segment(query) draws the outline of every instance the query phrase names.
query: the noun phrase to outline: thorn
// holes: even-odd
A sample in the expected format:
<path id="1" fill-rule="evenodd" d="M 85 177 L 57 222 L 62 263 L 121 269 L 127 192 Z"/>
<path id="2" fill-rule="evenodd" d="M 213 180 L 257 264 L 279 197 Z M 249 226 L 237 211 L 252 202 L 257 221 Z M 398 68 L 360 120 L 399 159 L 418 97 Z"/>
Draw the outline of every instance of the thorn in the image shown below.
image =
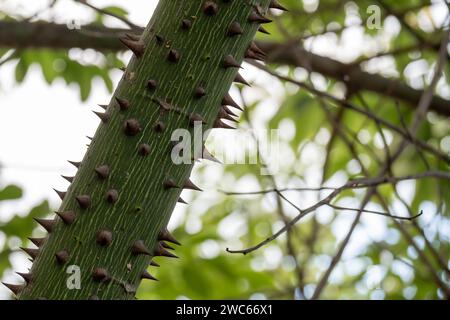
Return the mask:
<path id="1" fill-rule="evenodd" d="M 176 63 L 180 60 L 181 56 L 179 52 L 177 50 L 173 49 L 172 49 L 170 50 L 169 51 L 168 57 L 167 59 L 171 62 Z"/>
<path id="2" fill-rule="evenodd" d="M 23 285 L 18 285 L 10 284 L 3 282 L 1 283 L 5 286 L 16 295 L 18 295 L 23 288 Z"/>
<path id="3" fill-rule="evenodd" d="M 107 270 L 103 268 L 98 267 L 94 269 L 93 273 L 92 271 L 92 276 L 94 280 L 95 281 L 100 282 L 104 282 L 108 280 L 109 280 L 109 275 Z"/>
<path id="4" fill-rule="evenodd" d="M 202 86 L 198 86 L 195 90 L 195 97 L 200 98 L 206 95 L 206 91 Z"/>
<path id="5" fill-rule="evenodd" d="M 192 21 L 188 19 L 184 19 L 183 18 L 181 26 L 183 28 L 181 29 L 188 30 L 192 27 Z"/>
<path id="6" fill-rule="evenodd" d="M 256 11 L 255 10 L 251 12 L 248 18 L 248 20 L 249 22 L 263 24 L 272 22 L 273 21 L 269 19 L 260 14 Z"/>
<path id="7" fill-rule="evenodd" d="M 210 153 L 206 148 L 206 147 L 203 148 L 202 157 L 203 159 L 211 161 L 218 163 L 222 164 L 221 163 L 221 162 Z"/>
<path id="8" fill-rule="evenodd" d="M 238 117 L 238 115 L 231 111 L 227 106 L 223 105 L 220 107 L 231 116 L 236 117 Z"/>
<path id="9" fill-rule="evenodd" d="M 132 118 L 127 120 L 126 121 L 124 125 L 124 131 L 126 135 L 130 136 L 134 136 L 138 134 L 141 130 L 141 128 L 139 122 L 135 119 Z"/>
<path id="10" fill-rule="evenodd" d="M 255 52 L 265 57 L 266 55 L 266 53 L 261 49 L 260 49 L 254 41 L 252 41 L 249 48 L 250 49 Z"/>
<path id="11" fill-rule="evenodd" d="M 132 253 L 135 255 L 151 255 L 151 253 L 142 240 L 138 240 L 133 244 L 132 249 Z"/>
<path id="12" fill-rule="evenodd" d="M 55 257 L 58 263 L 58 264 L 63 265 L 68 262 L 69 258 L 70 258 L 69 253 L 67 250 L 62 250 L 55 253 Z"/>
<path id="13" fill-rule="evenodd" d="M 100 246 L 104 246 L 104 247 L 108 246 L 112 243 L 113 237 L 112 232 L 108 230 L 101 230 L 97 232 L 96 237 L 96 241 Z"/>
<path id="14" fill-rule="evenodd" d="M 67 211 L 63 212 L 56 212 L 56 213 L 66 225 L 70 225 L 75 221 L 76 215 L 74 211 Z"/>
<path id="15" fill-rule="evenodd" d="M 108 106 L 109 105 L 102 104 L 98 104 L 98 106 L 105 110 L 107 110 Z"/>
<path id="16" fill-rule="evenodd" d="M 204 191 L 202 190 L 198 187 L 189 179 L 187 179 L 184 184 L 183 187 L 185 189 L 189 189 L 199 191 Z"/>
<path id="17" fill-rule="evenodd" d="M 141 275 L 141 279 L 145 279 L 157 281 L 159 280 L 154 277 L 149 273 L 148 272 L 146 269 Z"/>
<path id="18" fill-rule="evenodd" d="M 135 41 L 139 41 L 141 39 L 141 35 L 134 34 L 130 33 L 126 33 L 125 36 L 130 39 Z"/>
<path id="19" fill-rule="evenodd" d="M 148 144 L 142 143 L 144 144 L 140 144 L 138 148 L 138 152 L 141 156 L 145 156 L 149 155 L 150 151 L 150 146 Z"/>
<path id="20" fill-rule="evenodd" d="M 179 198 L 177 201 L 178 203 L 187 204 L 187 202 L 180 197 Z"/>
<path id="21" fill-rule="evenodd" d="M 263 26 L 260 26 L 258 30 L 260 32 L 264 34 L 270 35 L 270 31 L 269 33 Z"/>
<path id="22" fill-rule="evenodd" d="M 77 168 L 79 168 L 81 164 L 81 162 L 77 162 L 68 160 L 68 162 Z"/>
<path id="23" fill-rule="evenodd" d="M 244 85 L 246 85 L 250 87 L 250 84 L 244 79 L 240 73 L 237 73 L 236 78 L 235 76 L 234 82 L 240 83 Z"/>
<path id="24" fill-rule="evenodd" d="M 88 195 L 79 195 L 81 196 L 77 196 L 76 199 L 81 209 L 88 209 L 91 205 L 91 197 Z"/>
<path id="25" fill-rule="evenodd" d="M 115 189 L 111 189 L 107 191 L 106 196 L 106 201 L 111 204 L 113 204 L 117 202 L 119 195 L 117 190 Z"/>
<path id="26" fill-rule="evenodd" d="M 226 68 L 241 68 L 240 64 L 238 63 L 232 55 L 226 55 L 223 61 L 223 66 Z"/>
<path id="27" fill-rule="evenodd" d="M 178 258 L 179 257 L 165 249 L 160 243 L 157 243 L 154 253 L 154 256 L 161 256 L 174 258 Z"/>
<path id="28" fill-rule="evenodd" d="M 204 124 L 206 124 L 206 122 L 202 116 L 200 114 L 196 113 L 192 113 L 189 117 L 189 121 L 192 126 L 193 124 L 194 126 L 195 122 L 200 122 Z"/>
<path id="29" fill-rule="evenodd" d="M 271 0 L 271 4 L 270 2 L 269 8 L 274 9 L 278 9 L 284 11 L 288 11 L 285 7 L 280 4 L 277 0 Z"/>
<path id="30" fill-rule="evenodd" d="M 244 57 L 247 59 L 251 59 L 255 60 L 264 61 L 264 57 L 254 51 L 249 48 L 245 53 Z"/>
<path id="31" fill-rule="evenodd" d="M 219 119 L 216 119 L 215 124 L 214 122 L 213 128 L 228 129 L 237 129 L 223 122 Z"/>
<path id="32" fill-rule="evenodd" d="M 107 179 L 110 173 L 110 169 L 108 165 L 102 165 L 96 168 L 95 167 L 95 172 L 96 172 L 99 179 Z"/>
<path id="33" fill-rule="evenodd" d="M 98 116 L 103 123 L 107 123 L 108 122 L 110 118 L 110 114 L 105 112 L 101 112 L 93 111 L 94 114 Z"/>
<path id="34" fill-rule="evenodd" d="M 160 133 L 164 132 L 164 131 L 166 127 L 164 123 L 160 121 L 159 121 L 154 125 L 153 129 L 154 127 L 155 132 Z"/>
<path id="35" fill-rule="evenodd" d="M 169 232 L 167 228 L 163 228 L 158 235 L 158 240 L 161 241 L 165 241 L 173 243 L 179 245 L 181 245 L 181 243 L 177 241 L 175 237 Z"/>
<path id="36" fill-rule="evenodd" d="M 65 196 L 66 196 L 67 192 L 59 191 L 55 189 L 53 189 L 57 194 L 61 200 L 64 200 Z"/>
<path id="37" fill-rule="evenodd" d="M 30 237 L 28 238 L 35 246 L 40 247 L 42 246 L 46 239 L 47 238 L 32 238 Z"/>
<path id="38" fill-rule="evenodd" d="M 159 267 L 160 267 L 160 265 L 152 260 L 150 263 L 150 266 Z"/>
<path id="39" fill-rule="evenodd" d="M 170 250 L 175 250 L 173 247 L 163 241 L 160 242 L 163 247 Z"/>
<path id="40" fill-rule="evenodd" d="M 239 22 L 235 21 L 233 22 L 232 22 L 229 28 L 228 33 L 229 36 L 234 36 L 243 34 L 244 31 L 242 27 Z"/>
<path id="41" fill-rule="evenodd" d="M 220 108 L 219 111 L 218 115 L 218 119 L 224 119 L 237 123 L 239 122 L 229 114 L 222 108 Z"/>
<path id="42" fill-rule="evenodd" d="M 203 12 L 208 16 L 213 16 L 217 14 L 219 9 L 217 4 L 213 1 L 206 1 L 203 6 Z"/>
<path id="43" fill-rule="evenodd" d="M 30 248 L 20 247 L 20 249 L 29 255 L 33 260 L 37 257 L 39 253 L 39 249 L 34 249 Z"/>
<path id="44" fill-rule="evenodd" d="M 174 180 L 173 179 L 170 179 L 166 180 L 163 184 L 163 185 L 166 190 L 169 189 L 175 188 L 179 188 L 176 184 Z"/>
<path id="45" fill-rule="evenodd" d="M 227 93 L 222 100 L 222 103 L 220 104 L 233 107 L 242 111 L 244 111 L 234 100 L 229 93 Z"/>
<path id="46" fill-rule="evenodd" d="M 55 221 L 51 219 L 47 219 L 35 218 L 33 219 L 40 225 L 49 233 L 51 233 L 54 227 L 54 225 Z"/>
<path id="47" fill-rule="evenodd" d="M 117 102 L 118 103 L 121 110 L 124 111 L 129 109 L 130 107 L 130 102 L 128 100 L 124 99 L 122 99 L 117 97 L 115 98 Z"/>
<path id="48" fill-rule="evenodd" d="M 165 41 L 164 37 L 160 35 L 156 35 L 155 37 L 158 44 L 161 45 L 165 42 Z"/>
<path id="49" fill-rule="evenodd" d="M 72 183 L 74 179 L 73 175 L 72 177 L 68 176 L 61 175 L 62 179 L 63 178 L 70 183 Z"/>
<path id="50" fill-rule="evenodd" d="M 127 37 L 120 37 L 119 40 L 133 52 L 138 58 L 142 56 L 145 50 L 145 46 L 143 42 L 139 40 L 138 41 L 126 38 Z"/>
<path id="51" fill-rule="evenodd" d="M 149 79 L 151 80 L 148 80 L 147 84 L 147 88 L 152 91 L 153 89 L 154 91 L 157 87 L 157 81 L 153 79 Z"/>
<path id="52" fill-rule="evenodd" d="M 24 273 L 16 272 L 16 274 L 17 274 L 24 279 L 27 284 L 29 284 L 32 280 L 32 274 L 30 273 Z"/>

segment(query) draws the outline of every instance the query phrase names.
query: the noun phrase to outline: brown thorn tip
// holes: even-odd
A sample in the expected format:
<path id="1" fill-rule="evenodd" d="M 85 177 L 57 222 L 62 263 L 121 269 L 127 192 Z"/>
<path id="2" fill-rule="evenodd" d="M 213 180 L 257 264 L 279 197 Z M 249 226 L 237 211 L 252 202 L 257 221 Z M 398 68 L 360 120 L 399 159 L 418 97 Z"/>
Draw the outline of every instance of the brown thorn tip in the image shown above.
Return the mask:
<path id="1" fill-rule="evenodd" d="M 222 105 L 230 106 L 240 110 L 243 111 L 244 111 L 234 100 L 229 93 L 227 93 L 222 100 Z"/>
<path id="2" fill-rule="evenodd" d="M 175 237 L 169 232 L 167 228 L 164 229 L 159 232 L 158 236 L 158 240 L 161 241 L 165 241 L 173 243 L 179 245 L 181 245 L 181 243 L 177 241 Z"/>
<path id="3" fill-rule="evenodd" d="M 244 85 L 250 86 L 250 85 L 243 77 L 240 73 L 237 73 L 236 78 L 235 76 L 234 82 L 240 83 Z"/>
<path id="4" fill-rule="evenodd" d="M 18 285 L 10 284 L 3 282 L 1 283 L 5 286 L 16 295 L 18 295 L 23 288 L 23 285 Z"/>
<path id="5" fill-rule="evenodd" d="M 142 240 L 139 240 L 135 241 L 132 247 L 132 253 L 135 255 L 151 255 L 151 253 Z"/>
<path id="6" fill-rule="evenodd" d="M 80 207 L 80 208 L 84 209 L 88 209 L 91 205 L 91 197 L 88 195 L 79 195 L 81 196 L 77 196 L 76 199 Z"/>
<path id="7" fill-rule="evenodd" d="M 117 102 L 121 110 L 124 111 L 129 109 L 131 104 L 130 103 L 128 100 L 116 97 L 115 98 L 115 99 Z"/>
<path id="8" fill-rule="evenodd" d="M 141 130 L 141 128 L 140 124 L 137 120 L 132 118 L 125 121 L 124 127 L 124 131 L 127 136 L 134 136 L 138 134 Z"/>
<path id="9" fill-rule="evenodd" d="M 203 6 L 203 11 L 206 15 L 211 16 L 213 16 L 217 14 L 219 9 L 217 4 L 213 1 L 206 1 Z"/>
<path id="10" fill-rule="evenodd" d="M 198 86 L 195 90 L 195 97 L 200 98 L 206 95 L 206 91 L 202 86 Z"/>
<path id="11" fill-rule="evenodd" d="M 49 233 L 51 233 L 54 227 L 54 220 L 48 219 L 34 218 L 35 221 L 40 225 Z"/>
<path id="12" fill-rule="evenodd" d="M 98 116 L 103 123 L 107 123 L 108 122 L 110 118 L 110 114 L 105 112 L 101 112 L 93 111 L 94 114 Z"/>
<path id="13" fill-rule="evenodd" d="M 29 284 L 32 280 L 32 274 L 30 273 L 26 273 L 16 272 L 16 274 L 17 274 L 24 279 L 27 284 Z"/>
<path id="14" fill-rule="evenodd" d="M 194 126 L 195 122 L 200 122 L 204 124 L 206 124 L 206 122 L 202 116 L 200 114 L 196 113 L 192 113 L 189 117 L 189 121 L 192 126 L 193 124 Z"/>
<path id="15" fill-rule="evenodd" d="M 100 282 L 104 282 L 108 280 L 109 280 L 109 275 L 107 270 L 103 268 L 98 267 L 94 269 L 93 273 L 92 271 L 92 276 L 94 280 L 95 281 Z"/>
<path id="16" fill-rule="evenodd" d="M 61 177 L 70 183 L 72 183 L 74 179 L 74 177 L 61 175 Z"/>
<path id="17" fill-rule="evenodd" d="M 20 249 L 26 253 L 33 259 L 35 259 L 39 253 L 39 249 L 35 249 L 29 248 L 20 247 Z"/>
<path id="18" fill-rule="evenodd" d="M 263 26 L 260 26 L 258 30 L 260 32 L 264 34 L 270 35 L 270 31 L 269 33 Z"/>
<path id="19" fill-rule="evenodd" d="M 159 267 L 160 267 L 160 265 L 152 260 L 150 263 L 150 266 Z"/>
<path id="20" fill-rule="evenodd" d="M 108 165 L 102 165 L 96 168 L 95 167 L 95 172 L 96 172 L 98 177 L 101 179 L 107 179 L 110 173 L 110 169 Z"/>
<path id="21" fill-rule="evenodd" d="M 215 124 L 214 122 L 213 128 L 222 129 L 237 129 L 223 122 L 219 119 L 216 119 Z"/>
<path id="22" fill-rule="evenodd" d="M 71 211 L 60 212 L 56 212 L 56 213 L 66 225 L 72 225 L 75 220 L 76 216 L 75 212 L 70 210 Z"/>
<path id="23" fill-rule="evenodd" d="M 119 195 L 118 191 L 115 189 L 109 189 L 106 194 L 106 201 L 111 204 L 113 204 L 117 202 Z"/>
<path id="24" fill-rule="evenodd" d="M 187 204 L 187 202 L 183 199 L 180 197 L 179 198 L 177 201 L 178 203 Z"/>
<path id="25" fill-rule="evenodd" d="M 81 162 L 77 162 L 68 160 L 68 162 L 77 168 L 79 168 L 81 164 Z"/>
<path id="26" fill-rule="evenodd" d="M 61 200 L 64 200 L 65 196 L 66 196 L 67 192 L 60 191 L 55 189 L 53 189 L 57 194 Z"/>
<path id="27" fill-rule="evenodd" d="M 178 258 L 179 257 L 165 249 L 159 242 L 156 246 L 154 253 L 154 256 L 161 256 L 174 258 Z"/>
<path id="28" fill-rule="evenodd" d="M 288 11 L 285 7 L 280 4 L 277 0 L 271 0 L 271 2 L 269 6 L 269 8 L 273 9 L 277 9 L 283 11 Z"/>
<path id="29" fill-rule="evenodd" d="M 180 60 L 181 56 L 181 55 L 178 51 L 174 49 L 170 49 L 169 52 L 167 59 L 171 62 L 176 63 Z"/>
<path id="30" fill-rule="evenodd" d="M 228 33 L 229 36 L 234 36 L 243 34 L 244 31 L 242 27 L 239 22 L 235 21 L 233 22 L 232 22 L 229 28 Z"/>
<path id="31" fill-rule="evenodd" d="M 69 253 L 67 250 L 62 250 L 55 253 L 55 257 L 58 263 L 58 264 L 63 265 L 68 262 L 69 258 L 70 258 Z"/>
<path id="32" fill-rule="evenodd" d="M 151 79 L 147 81 L 147 88 L 150 90 L 154 90 L 156 89 L 158 84 L 156 80 L 152 79 Z"/>
<path id="33" fill-rule="evenodd" d="M 147 270 L 144 270 L 142 274 L 141 275 L 141 279 L 145 279 L 157 281 L 159 280 L 157 279 L 150 274 Z"/>
<path id="34" fill-rule="evenodd" d="M 144 143 L 139 145 L 138 152 L 141 156 L 145 156 L 149 155 L 151 150 L 149 145 Z"/>
<path id="35" fill-rule="evenodd" d="M 137 57 L 141 57 L 143 54 L 145 50 L 145 46 L 143 42 L 138 40 L 139 41 L 134 40 L 124 37 L 120 37 L 119 40 L 133 52 Z"/>
<path id="36" fill-rule="evenodd" d="M 215 158 L 204 146 L 203 151 L 202 158 L 204 159 L 218 163 L 222 164 L 221 163 L 217 158 Z"/>
<path id="37" fill-rule="evenodd" d="M 248 18 L 248 20 L 249 22 L 263 24 L 272 22 L 273 21 L 269 19 L 260 14 L 256 11 L 255 10 L 251 12 Z"/>
<path id="38" fill-rule="evenodd" d="M 170 250 L 175 250 L 173 247 L 163 241 L 160 242 L 163 247 Z"/>
<path id="39" fill-rule="evenodd" d="M 173 179 L 170 178 L 166 180 L 163 184 L 164 188 L 166 189 L 179 188 Z"/>
<path id="40" fill-rule="evenodd" d="M 238 63 L 232 55 L 226 55 L 224 58 L 223 62 L 223 66 L 226 68 L 241 68 L 240 64 Z"/>
<path id="41" fill-rule="evenodd" d="M 108 246 L 112 243 L 113 237 L 112 232 L 108 230 L 101 230 L 97 232 L 96 237 L 96 241 L 100 246 L 104 246 L 104 247 Z"/>
<path id="42" fill-rule="evenodd" d="M 35 246 L 40 247 L 41 247 L 45 241 L 46 238 L 32 238 L 30 237 L 28 238 Z"/>
<path id="43" fill-rule="evenodd" d="M 188 30 L 192 27 L 192 21 L 188 19 L 183 19 L 182 21 L 182 25 L 181 25 L 183 29 Z"/>
<path id="44" fill-rule="evenodd" d="M 187 179 L 184 184 L 183 187 L 185 189 L 189 189 L 199 191 L 204 191 L 202 190 L 198 187 L 189 179 Z"/>

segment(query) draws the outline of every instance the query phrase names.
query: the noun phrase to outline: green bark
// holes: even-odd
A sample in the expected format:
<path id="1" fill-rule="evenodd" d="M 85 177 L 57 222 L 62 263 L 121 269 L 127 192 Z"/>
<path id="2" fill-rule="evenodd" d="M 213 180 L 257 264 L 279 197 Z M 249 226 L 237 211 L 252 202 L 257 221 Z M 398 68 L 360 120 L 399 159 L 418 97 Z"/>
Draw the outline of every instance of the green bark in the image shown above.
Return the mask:
<path id="1" fill-rule="evenodd" d="M 108 299 L 133 299 L 143 273 L 148 267 L 154 255 L 154 251 L 160 244 L 158 235 L 166 227 L 181 192 L 182 188 L 168 188 L 163 185 L 170 181 L 181 187 L 189 177 L 193 164 L 175 165 L 171 158 L 171 134 L 175 129 L 184 128 L 191 130 L 189 115 L 196 113 L 205 120 L 204 130 L 212 127 L 220 109 L 221 103 L 237 73 L 237 67 L 224 68 L 223 60 L 228 55 L 232 55 L 240 64 L 259 26 L 258 22 L 250 22 L 248 18 L 258 5 L 266 9 L 271 0 L 244 0 L 234 1 L 216 0 L 218 13 L 204 14 L 204 4 L 208 1 L 192 0 L 161 0 L 140 41 L 146 46 L 141 57 L 133 56 L 106 111 L 105 122 L 101 123 L 58 212 L 74 212 L 75 221 L 70 224 L 70 215 L 66 213 L 67 222 L 57 217 L 51 232 L 40 248 L 30 273 L 29 282 L 17 296 L 21 299 L 87 299 L 91 298 Z M 79 266 L 81 273 L 81 288 L 71 290 L 66 286 L 69 275 L 66 268 L 71 265 Z M 238 21 L 244 30 L 242 35 L 229 36 L 228 31 L 232 21 Z M 133 253 L 133 244 L 143 244 L 151 254 Z M 202 86 L 207 93 L 202 97 L 196 97 L 195 93 L 198 86 Z M 120 108 L 116 98 L 129 101 L 129 108 Z M 192 26 L 188 28 L 181 26 L 184 18 L 192 22 Z M 144 156 L 141 144 L 148 145 L 150 152 Z M 148 80 L 154 80 L 157 88 L 149 89 Z M 159 123 L 165 127 L 162 133 L 154 127 Z M 168 106 L 175 110 L 165 110 Z M 159 102 L 164 101 L 163 108 Z"/>

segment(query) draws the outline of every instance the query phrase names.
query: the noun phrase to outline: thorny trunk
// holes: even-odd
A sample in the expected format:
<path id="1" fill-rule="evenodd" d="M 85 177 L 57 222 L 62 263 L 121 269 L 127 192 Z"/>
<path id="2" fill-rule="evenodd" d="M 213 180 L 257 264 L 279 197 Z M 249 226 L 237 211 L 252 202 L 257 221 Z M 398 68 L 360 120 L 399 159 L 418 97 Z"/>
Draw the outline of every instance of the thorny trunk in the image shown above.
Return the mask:
<path id="1" fill-rule="evenodd" d="M 263 15 L 269 7 L 280 8 L 276 1 L 264 0 L 160 0 L 153 17 L 141 37 L 129 35 L 121 40 L 134 54 L 105 113 L 98 114 L 102 121 L 82 162 L 73 164 L 80 168 L 74 178 L 66 178 L 73 183 L 66 193 L 59 192 L 63 200 L 56 220 L 37 220 L 51 234 L 45 239 L 30 239 L 40 249 L 24 249 L 35 259 L 30 274 L 23 274 L 26 285 L 7 285 L 21 299 L 133 299 L 141 279 L 152 279 L 147 269 L 155 256 L 174 256 L 163 241 L 177 242 L 167 231 L 166 226 L 183 188 L 197 189 L 188 179 L 194 164 L 175 165 L 171 158 L 173 145 L 171 141 L 172 132 L 179 127 L 193 131 L 192 122 L 197 121 L 204 122 L 204 129 L 227 127 L 219 118 L 230 117 L 226 105 L 238 107 L 227 94 L 233 80 L 245 82 L 236 72 L 244 57 L 259 58 L 264 55 L 251 42 L 261 23 L 270 22 Z M 67 285 L 69 266 L 76 266 L 81 272 L 81 289 L 70 290 Z"/>

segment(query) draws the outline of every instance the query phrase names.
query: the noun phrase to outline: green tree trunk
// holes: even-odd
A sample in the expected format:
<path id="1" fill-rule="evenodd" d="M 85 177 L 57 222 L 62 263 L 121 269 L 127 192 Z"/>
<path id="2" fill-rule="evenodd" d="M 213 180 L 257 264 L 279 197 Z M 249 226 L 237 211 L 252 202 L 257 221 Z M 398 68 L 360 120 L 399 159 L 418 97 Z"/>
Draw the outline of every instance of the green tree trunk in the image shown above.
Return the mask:
<path id="1" fill-rule="evenodd" d="M 100 115 L 102 121 L 82 162 L 70 188 L 63 196 L 58 218 L 53 221 L 39 221 L 50 233 L 46 239 L 33 239 L 39 246 L 39 250 L 26 250 L 35 258 L 30 274 L 23 276 L 29 284 L 13 288 L 21 299 L 133 299 L 141 279 L 150 277 L 146 271 L 154 256 L 172 254 L 162 247 L 162 240 L 175 241 L 164 231 L 184 186 L 193 188 L 188 179 L 194 164 L 175 165 L 171 159 L 172 147 L 171 136 L 174 129 L 183 128 L 193 131 L 192 120 L 204 121 L 204 129 L 221 126 L 217 118 L 223 104 L 232 101 L 223 101 L 231 84 L 237 75 L 238 68 L 233 64 L 240 64 L 246 54 L 258 56 L 257 48 L 247 51 L 260 24 L 265 20 L 262 15 L 273 0 L 221 0 L 211 1 L 189 0 L 161 0 L 153 16 L 141 37 L 130 36 L 122 41 L 135 52 L 105 113 Z M 73 273 L 79 267 L 81 277 L 81 289 L 70 289 Z"/>

